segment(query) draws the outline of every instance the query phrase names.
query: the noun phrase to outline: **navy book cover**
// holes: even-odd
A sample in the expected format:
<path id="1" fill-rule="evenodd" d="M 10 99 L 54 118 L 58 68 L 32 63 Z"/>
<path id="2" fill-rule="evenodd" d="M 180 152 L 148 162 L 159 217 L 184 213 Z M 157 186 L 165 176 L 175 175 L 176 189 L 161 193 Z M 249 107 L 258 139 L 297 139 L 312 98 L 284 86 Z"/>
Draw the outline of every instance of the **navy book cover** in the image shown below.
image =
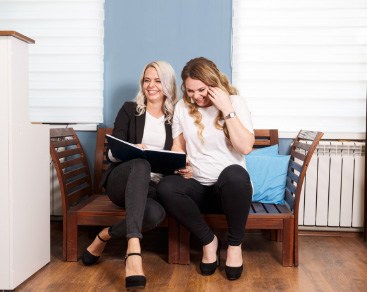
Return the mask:
<path id="1" fill-rule="evenodd" d="M 111 150 L 113 156 L 118 159 L 122 161 L 128 161 L 132 159 L 140 158 L 145 159 L 150 163 L 152 172 L 164 174 L 173 174 L 177 170 L 181 168 L 185 168 L 186 164 L 186 154 L 184 153 L 177 152 L 165 150 L 158 150 L 142 149 L 131 143 L 122 140 L 117 138 L 110 135 L 105 135 L 108 142 L 108 145 Z"/>

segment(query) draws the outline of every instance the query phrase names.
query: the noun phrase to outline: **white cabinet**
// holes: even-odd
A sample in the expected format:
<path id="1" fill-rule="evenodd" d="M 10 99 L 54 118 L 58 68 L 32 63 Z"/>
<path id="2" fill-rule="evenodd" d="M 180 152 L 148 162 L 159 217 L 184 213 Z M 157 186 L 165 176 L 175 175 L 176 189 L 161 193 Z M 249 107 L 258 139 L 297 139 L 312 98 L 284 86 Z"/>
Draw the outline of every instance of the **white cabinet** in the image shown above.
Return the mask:
<path id="1" fill-rule="evenodd" d="M 28 45 L 34 41 L 14 31 L 0 31 L 0 289 L 12 290 L 50 261 L 50 218 L 49 189 L 50 180 L 49 169 L 49 131 L 47 126 L 29 123 L 28 98 L 29 93 L 28 82 Z"/>

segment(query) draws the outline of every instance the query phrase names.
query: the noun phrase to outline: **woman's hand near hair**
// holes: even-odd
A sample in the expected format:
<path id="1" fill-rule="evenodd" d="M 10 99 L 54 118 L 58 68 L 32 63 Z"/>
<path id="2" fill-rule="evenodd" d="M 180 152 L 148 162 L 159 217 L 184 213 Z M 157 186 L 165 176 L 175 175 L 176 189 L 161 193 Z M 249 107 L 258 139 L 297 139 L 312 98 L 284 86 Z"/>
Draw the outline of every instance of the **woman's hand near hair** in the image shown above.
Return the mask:
<path id="1" fill-rule="evenodd" d="M 250 153 L 252 149 L 255 139 L 253 134 L 245 128 L 238 117 L 227 119 L 224 120 L 227 126 L 231 143 L 235 150 L 240 153 L 244 155 Z M 222 113 L 224 118 L 226 116 L 231 112 L 235 112 L 228 93 L 217 87 L 209 87 L 208 91 L 208 95 L 210 99 L 213 103 Z"/>
<path id="2" fill-rule="evenodd" d="M 222 112 L 223 116 L 225 116 L 234 111 L 233 106 L 231 102 L 229 94 L 220 88 L 218 87 L 209 87 L 208 90 L 208 96 L 216 108 Z"/>

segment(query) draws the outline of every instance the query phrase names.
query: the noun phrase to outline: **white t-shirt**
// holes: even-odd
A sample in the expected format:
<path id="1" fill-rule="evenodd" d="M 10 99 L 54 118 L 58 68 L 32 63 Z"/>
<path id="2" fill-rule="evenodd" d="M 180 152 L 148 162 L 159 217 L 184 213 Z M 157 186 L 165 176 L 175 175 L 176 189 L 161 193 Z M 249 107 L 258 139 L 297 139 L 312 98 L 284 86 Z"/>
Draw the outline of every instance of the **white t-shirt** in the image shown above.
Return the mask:
<path id="1" fill-rule="evenodd" d="M 142 139 L 142 144 L 145 144 L 147 147 L 147 149 L 157 150 L 161 150 L 164 149 L 165 142 L 166 138 L 165 125 L 165 119 L 164 115 L 158 118 L 153 117 L 147 110 L 146 113 L 144 131 Z"/>
<path id="2" fill-rule="evenodd" d="M 142 144 L 146 145 L 147 149 L 160 150 L 164 149 L 165 142 L 166 138 L 165 123 L 165 119 L 164 115 L 159 118 L 156 118 L 150 114 L 146 111 L 145 123 L 143 136 L 142 140 Z M 151 180 L 158 182 L 162 177 L 162 175 L 157 173 L 151 173 Z"/>
<path id="3" fill-rule="evenodd" d="M 189 161 L 193 169 L 193 178 L 205 185 L 211 185 L 215 183 L 223 169 L 228 166 L 233 164 L 237 164 L 246 168 L 245 161 L 243 155 L 227 145 L 225 136 L 223 131 L 216 128 L 214 122 L 219 110 L 214 105 L 204 108 L 199 108 L 202 118 L 201 122 L 204 126 L 203 134 L 204 140 L 204 144 L 197 134 L 198 128 L 194 122 L 194 118 L 189 115 L 188 109 L 182 99 L 176 104 L 172 126 L 173 138 L 178 137 L 182 132 L 186 143 L 186 149 Z M 247 106 L 245 99 L 236 95 L 231 95 L 230 98 L 237 116 L 246 128 L 253 133 L 253 128 L 251 118 L 251 114 Z M 220 121 L 222 125 L 225 121 Z"/>

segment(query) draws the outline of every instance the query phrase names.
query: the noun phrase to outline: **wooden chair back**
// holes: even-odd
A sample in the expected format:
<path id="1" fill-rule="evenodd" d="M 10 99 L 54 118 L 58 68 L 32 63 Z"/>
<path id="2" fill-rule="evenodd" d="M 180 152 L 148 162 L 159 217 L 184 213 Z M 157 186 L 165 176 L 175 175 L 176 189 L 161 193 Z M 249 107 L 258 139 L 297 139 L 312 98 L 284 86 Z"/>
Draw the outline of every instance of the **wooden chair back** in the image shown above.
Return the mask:
<path id="1" fill-rule="evenodd" d="M 278 130 L 276 129 L 255 129 L 254 131 L 255 137 L 254 149 L 255 148 L 261 148 L 270 146 L 275 145 L 279 143 L 278 136 Z"/>
<path id="2" fill-rule="evenodd" d="M 108 160 L 106 159 L 107 145 L 106 134 L 107 134 L 111 135 L 112 133 L 113 128 L 98 128 L 97 133 L 97 144 L 96 148 L 100 151 L 96 151 L 95 155 L 94 174 L 94 192 L 97 193 L 103 193 L 103 189 L 100 185 L 101 180 L 103 172 L 108 168 L 110 164 Z M 101 152 L 100 149 L 104 149 Z"/>
<path id="3" fill-rule="evenodd" d="M 125 211 L 111 202 L 107 195 L 100 192 L 98 187 L 102 172 L 108 165 L 105 156 L 106 148 L 104 140 L 105 134 L 100 129 L 100 135 L 97 140 L 95 175 L 98 181 L 95 185 L 96 192 L 93 192 L 90 172 L 85 153 L 75 132 L 72 128 L 50 129 L 50 153 L 57 172 L 62 200 L 63 210 L 63 259 L 66 261 L 77 261 L 78 257 L 78 226 L 82 225 L 87 226 L 110 226 L 125 217 Z"/>
<path id="4" fill-rule="evenodd" d="M 67 212 L 71 207 L 77 205 L 82 200 L 92 195 L 92 183 L 88 163 L 85 154 L 78 138 L 73 128 L 56 128 L 54 129 L 50 129 L 50 152 L 59 181 L 60 189 L 62 195 L 63 215 L 65 218 Z"/>
<path id="5" fill-rule="evenodd" d="M 293 142 L 291 146 L 290 160 L 288 168 L 286 185 L 285 194 L 285 199 L 286 203 L 293 212 L 294 213 L 296 222 L 298 227 L 298 215 L 299 203 L 303 184 L 307 169 L 311 159 L 323 135 L 322 131 L 320 132 L 301 130 L 296 137 Z"/>

